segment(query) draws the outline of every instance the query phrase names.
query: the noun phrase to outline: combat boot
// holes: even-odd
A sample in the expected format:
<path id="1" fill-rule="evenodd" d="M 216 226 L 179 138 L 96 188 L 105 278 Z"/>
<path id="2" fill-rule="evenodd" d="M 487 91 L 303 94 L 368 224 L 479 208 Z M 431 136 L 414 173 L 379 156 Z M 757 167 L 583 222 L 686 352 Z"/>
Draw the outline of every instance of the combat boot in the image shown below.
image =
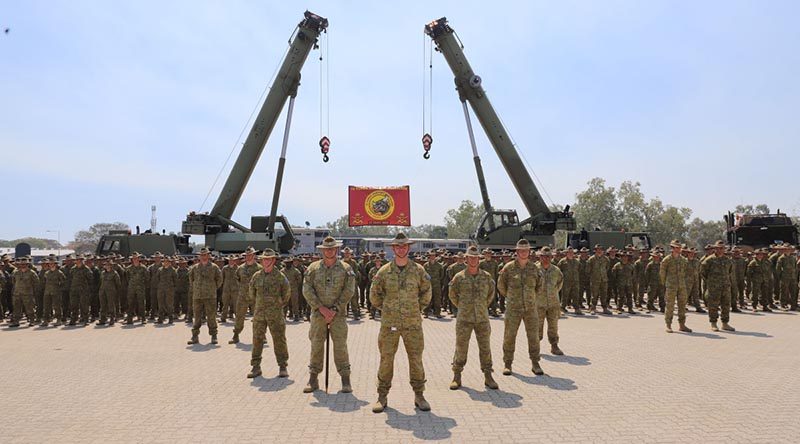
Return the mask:
<path id="1" fill-rule="evenodd" d="M 45 328 L 49 325 L 48 324 L 46 321 L 42 321 L 40 325 L 40 327 Z"/>
<path id="2" fill-rule="evenodd" d="M 211 336 L 211 344 L 218 344 L 217 335 L 215 334 Z"/>
<path id="3" fill-rule="evenodd" d="M 717 325 L 717 321 L 713 321 L 712 323 L 711 321 L 711 330 L 718 333 L 719 329 Z"/>
<path id="4" fill-rule="evenodd" d="M 686 323 L 680 323 L 679 330 L 679 331 L 687 333 L 691 333 L 692 331 L 692 329 L 691 329 L 684 324 Z"/>
<path id="5" fill-rule="evenodd" d="M 541 367 L 538 362 L 533 362 L 532 369 L 533 373 L 536 375 L 543 375 L 544 373 L 543 369 Z"/>
<path id="6" fill-rule="evenodd" d="M 419 410 L 424 411 L 430 411 L 431 409 L 430 405 L 423 395 L 423 392 L 415 392 L 414 404 Z"/>
<path id="7" fill-rule="evenodd" d="M 558 344 L 552 344 L 551 347 L 551 352 L 553 355 L 557 355 L 560 356 L 564 355 L 563 351 L 558 347 Z"/>
<path id="8" fill-rule="evenodd" d="M 187 341 L 187 345 L 192 345 L 197 344 L 199 343 L 199 339 L 197 335 L 193 335 L 189 341 Z"/>
<path id="9" fill-rule="evenodd" d="M 613 312 L 606 307 L 603 307 L 603 309 L 602 313 L 606 315 L 613 315 Z"/>
<path id="10" fill-rule="evenodd" d="M 497 390 L 499 387 L 496 381 L 493 379 L 491 371 L 485 371 L 484 374 L 484 383 L 486 387 L 493 390 Z M 451 390 L 452 388 L 452 383 L 451 385 Z M 460 378 L 460 373 L 459 376 Z"/>
<path id="11" fill-rule="evenodd" d="M 278 376 L 280 378 L 285 378 L 289 376 L 287 368 L 285 365 L 279 367 L 279 371 Z"/>
<path id="12" fill-rule="evenodd" d="M 461 372 L 454 372 L 453 380 L 452 381 L 449 386 L 450 390 L 456 390 L 461 387 Z"/>
<path id="13" fill-rule="evenodd" d="M 109 325 L 114 325 L 116 321 L 116 319 L 112 317 L 109 322 Z"/>
<path id="14" fill-rule="evenodd" d="M 736 330 L 726 322 L 723 322 L 722 325 L 722 330 L 732 332 Z"/>
<path id="15" fill-rule="evenodd" d="M 574 314 L 580 316 L 584 315 L 580 307 L 576 307 L 578 308 L 575 308 Z"/>
<path id="16" fill-rule="evenodd" d="M 387 405 L 387 395 L 385 394 L 379 394 L 378 399 L 373 405 L 372 408 L 372 412 L 375 413 L 382 413 L 385 409 Z"/>
<path id="17" fill-rule="evenodd" d="M 629 307 L 628 309 L 628 313 L 631 314 L 636 314 L 636 313 L 633 308 L 634 307 Z"/>
<path id="18" fill-rule="evenodd" d="M 502 374 L 507 376 L 512 375 L 512 363 L 510 362 L 506 362 Z"/>
<path id="19" fill-rule="evenodd" d="M 105 325 L 106 323 L 107 322 L 103 319 L 101 319 L 97 321 L 96 325 L 101 326 L 101 325 Z"/>
<path id="20" fill-rule="evenodd" d="M 708 312 L 701 307 L 699 306 L 697 307 L 696 308 L 696 312 L 699 313 L 706 313 Z"/>
<path id="21" fill-rule="evenodd" d="M 239 337 L 238 333 L 234 333 L 233 338 L 227 342 L 230 344 L 235 344 L 239 343 Z"/>
<path id="22" fill-rule="evenodd" d="M 666 332 L 669 333 L 673 333 L 673 330 L 670 323 L 667 323 L 666 326 Z"/>
<path id="23" fill-rule="evenodd" d="M 310 373 L 309 381 L 303 390 L 303 393 L 311 393 L 319 389 L 318 375 L 315 373 Z"/>
<path id="24" fill-rule="evenodd" d="M 254 365 L 251 370 L 247 375 L 247 378 L 252 379 L 262 375 L 262 371 L 260 367 L 260 365 Z"/>
<path id="25" fill-rule="evenodd" d="M 9 325 L 9 327 L 18 327 L 20 326 L 19 322 L 15 321 L 12 321 Z"/>
<path id="26" fill-rule="evenodd" d="M 349 374 L 345 375 L 341 375 L 342 386 L 341 391 L 343 393 L 350 393 L 352 392 L 352 388 Z"/>

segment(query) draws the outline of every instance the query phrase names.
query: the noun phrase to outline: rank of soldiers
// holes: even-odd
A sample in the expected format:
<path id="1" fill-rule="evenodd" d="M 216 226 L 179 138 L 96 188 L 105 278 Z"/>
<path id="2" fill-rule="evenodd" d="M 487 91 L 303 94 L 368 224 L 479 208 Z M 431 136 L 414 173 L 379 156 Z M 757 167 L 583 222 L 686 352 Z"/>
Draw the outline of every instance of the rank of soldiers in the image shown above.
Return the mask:
<path id="1" fill-rule="evenodd" d="M 481 251 L 474 246 L 456 254 L 432 249 L 423 257 L 409 257 L 411 240 L 401 232 L 390 243 L 394 257 L 388 261 L 385 253 L 363 253 L 358 261 L 351 250 L 329 236 L 318 246 L 319 254 L 281 258 L 272 249 L 259 252 L 249 247 L 242 255 L 215 256 L 204 247 L 196 257 L 170 257 L 157 253 L 148 259 L 134 252 L 130 257 L 80 255 L 67 257 L 61 265 L 55 257 L 46 258 L 36 267 L 29 258 L 0 257 L 0 313 L 10 329 L 19 327 L 24 315 L 29 325 L 47 326 L 127 323 L 172 323 L 180 318 L 192 326 L 188 345 L 198 344 L 202 324 L 206 323 L 212 344 L 217 344 L 218 323 L 232 319 L 234 327 L 230 344 L 237 344 L 247 316 L 252 315 L 253 344 L 248 378 L 259 378 L 267 329 L 271 335 L 279 377 L 288 377 L 286 322 L 310 322 L 309 380 L 303 390 L 306 394 L 320 389 L 319 375 L 326 369 L 326 351 L 332 341 L 334 366 L 341 379 L 341 392 L 351 392 L 347 316 L 357 320 L 365 313 L 381 323 L 378 341 L 380 360 L 377 378 L 378 399 L 371 409 L 377 413 L 385 410 L 393 378 L 394 360 L 401 338 L 409 360 L 409 381 L 415 393 L 414 405 L 425 412 L 431 408 L 424 396 L 426 380 L 422 357 L 424 347 L 423 318 L 441 318 L 447 314 L 456 318 L 451 390 L 460 389 L 471 336 L 475 334 L 485 387 L 497 390 L 490 347 L 491 317 L 503 316 L 503 375 L 511 375 L 519 326 L 524 326 L 533 373 L 541 376 L 540 341 L 547 337 L 551 353 L 560 356 L 558 322 L 563 313 L 578 315 L 603 313 L 635 315 L 641 311 L 664 313 L 665 331 L 671 334 L 676 309 L 679 332 L 693 332 L 686 324 L 687 305 L 708 315 L 711 331 L 733 331 L 729 313 L 749 309 L 767 312 L 778 309 L 798 311 L 798 256 L 793 246 L 779 245 L 747 252 L 726 246 L 721 240 L 706 246 L 703 256 L 675 239 L 666 249 L 605 248 L 552 250 L 549 246 L 534 252 L 526 240 L 519 240 L 514 251 Z"/>

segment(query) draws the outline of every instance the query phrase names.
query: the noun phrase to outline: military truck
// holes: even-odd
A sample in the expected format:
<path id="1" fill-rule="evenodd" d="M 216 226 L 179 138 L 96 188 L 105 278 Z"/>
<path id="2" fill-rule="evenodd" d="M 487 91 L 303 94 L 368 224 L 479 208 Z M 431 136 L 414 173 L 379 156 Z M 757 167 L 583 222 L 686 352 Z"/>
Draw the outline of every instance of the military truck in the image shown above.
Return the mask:
<path id="1" fill-rule="evenodd" d="M 182 254 L 192 254 L 192 248 L 189 243 L 189 235 L 173 234 L 163 234 L 149 232 L 132 234 L 130 230 L 112 230 L 107 234 L 102 236 L 96 250 L 96 255 L 105 255 L 113 253 L 127 256 L 134 252 L 149 256 L 157 252 L 169 255 Z"/>
<path id="2" fill-rule="evenodd" d="M 798 246 L 798 227 L 788 215 L 779 211 L 774 214 L 736 214 L 729 212 L 722 217 L 726 223 L 726 240 L 729 245 L 736 246 L 746 250 L 751 250 L 768 246 L 774 244 L 780 244 L 784 243 Z"/>
<path id="3" fill-rule="evenodd" d="M 582 230 L 579 232 L 571 232 L 567 234 L 566 243 L 566 247 L 570 247 L 575 249 L 586 248 L 591 249 L 596 245 L 601 245 L 605 247 L 613 247 L 620 249 L 630 245 L 637 249 L 651 249 L 653 246 L 649 234 L 645 232 L 628 232 L 624 230 L 616 231 L 602 231 L 598 230 L 592 231 Z"/>

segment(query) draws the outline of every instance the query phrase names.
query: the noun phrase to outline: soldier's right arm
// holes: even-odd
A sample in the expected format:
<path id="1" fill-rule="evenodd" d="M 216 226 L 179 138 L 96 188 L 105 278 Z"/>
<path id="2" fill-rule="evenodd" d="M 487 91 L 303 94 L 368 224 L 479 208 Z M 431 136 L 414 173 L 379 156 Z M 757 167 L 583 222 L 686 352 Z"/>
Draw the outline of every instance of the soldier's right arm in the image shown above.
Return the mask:
<path id="1" fill-rule="evenodd" d="M 309 267 L 303 279 L 302 290 L 303 296 L 309 305 L 312 311 L 317 311 L 322 304 L 313 285 L 313 276 L 315 273 L 315 267 Z"/>
<path id="2" fill-rule="evenodd" d="M 459 303 L 458 284 L 460 280 L 460 275 L 458 274 L 448 283 L 449 287 L 448 296 L 453 305 L 458 308 Z"/>
<path id="3" fill-rule="evenodd" d="M 380 270 L 374 275 L 370 289 L 370 301 L 373 307 L 377 309 L 381 309 L 383 304 L 384 298 L 385 289 L 383 283 L 384 279 L 383 274 Z"/>
<path id="4" fill-rule="evenodd" d="M 507 280 L 505 271 L 506 267 L 504 267 L 500 270 L 497 282 L 497 291 L 501 296 L 505 297 L 507 292 Z"/>
<path id="5" fill-rule="evenodd" d="M 662 285 L 666 285 L 666 276 L 668 269 L 670 266 L 672 261 L 671 260 L 669 256 L 662 261 L 661 266 L 659 270 L 659 280 Z"/>

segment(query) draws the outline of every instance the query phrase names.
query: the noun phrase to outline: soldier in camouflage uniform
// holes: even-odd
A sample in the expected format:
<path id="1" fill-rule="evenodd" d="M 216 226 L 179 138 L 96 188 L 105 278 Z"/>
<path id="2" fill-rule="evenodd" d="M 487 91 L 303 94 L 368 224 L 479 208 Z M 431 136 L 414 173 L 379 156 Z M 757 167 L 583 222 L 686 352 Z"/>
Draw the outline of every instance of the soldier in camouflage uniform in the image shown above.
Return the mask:
<path id="1" fill-rule="evenodd" d="M 128 283 L 127 294 L 127 317 L 126 324 L 130 325 L 133 324 L 133 319 L 134 313 L 138 314 L 138 317 L 142 324 L 146 324 L 145 309 L 145 299 L 147 283 L 149 279 L 149 275 L 146 267 L 141 262 L 141 257 L 138 252 L 133 252 L 131 256 L 131 265 L 126 268 L 126 279 Z"/>
<path id="2" fill-rule="evenodd" d="M 350 264 L 344 260 L 338 260 L 338 252 L 341 244 L 329 235 L 317 247 L 322 253 L 322 259 L 314 262 L 308 267 L 303 284 L 303 296 L 311 308 L 311 325 L 309 329 L 309 339 L 311 343 L 309 370 L 310 375 L 308 383 L 304 389 L 305 394 L 319 389 L 318 374 L 323 371 L 325 341 L 329 333 L 333 344 L 334 362 L 342 380 L 342 392 L 349 394 L 352 390 L 350 379 L 350 366 L 347 339 L 348 328 L 346 320 L 348 303 L 358 305 L 357 298 L 353 298 L 357 278 Z M 345 251 L 345 259 L 349 256 Z"/>
<path id="3" fill-rule="evenodd" d="M 596 307 L 599 297 L 603 310 L 603 314 L 612 314 L 609 309 L 608 292 L 608 272 L 610 269 L 609 259 L 604 256 L 604 248 L 600 245 L 595 245 L 594 249 L 595 254 L 587 260 L 587 271 L 590 281 L 590 286 L 591 300 L 589 306 L 591 315 L 596 313 Z"/>
<path id="4" fill-rule="evenodd" d="M 237 271 L 239 266 L 237 257 L 233 256 L 228 259 L 228 264 L 222 268 L 223 281 L 222 294 L 222 305 L 220 318 L 220 322 L 224 323 L 229 318 L 234 318 L 234 314 L 236 305 L 236 301 L 240 292 Z"/>
<path id="5" fill-rule="evenodd" d="M 254 378 L 262 374 L 261 368 L 262 354 L 267 327 L 272 335 L 274 352 L 279 370 L 278 377 L 288 377 L 288 348 L 285 333 L 286 326 L 283 311 L 291 296 L 291 292 L 288 279 L 275 265 L 277 261 L 277 254 L 272 249 L 265 249 L 259 258 L 262 268 L 254 274 L 250 281 L 248 289 L 255 304 L 255 308 L 252 325 L 253 331 L 253 344 L 251 356 L 252 369 L 246 378 Z"/>
<path id="6" fill-rule="evenodd" d="M 302 320 L 302 317 L 300 301 L 304 299 L 302 295 L 303 275 L 299 268 L 294 266 L 295 258 L 289 258 L 284 261 L 284 267 L 282 271 L 289 281 L 291 296 L 290 303 L 292 320 L 298 322 Z"/>
<path id="7" fill-rule="evenodd" d="M 425 316 L 431 315 L 437 318 L 442 318 L 441 310 L 442 300 L 442 290 L 445 280 L 445 270 L 441 263 L 437 260 L 436 251 L 434 250 L 428 250 L 428 260 L 423 266 L 425 270 L 431 278 L 432 296 L 430 307 L 426 308 Z"/>
<path id="8" fill-rule="evenodd" d="M 184 258 L 180 258 L 178 261 L 178 268 L 176 271 L 176 284 L 175 288 L 176 310 L 176 316 L 179 316 L 180 313 L 184 313 L 185 320 L 188 322 L 191 317 L 189 313 L 189 304 L 188 295 L 189 291 L 188 266 L 188 261 Z"/>
<path id="9" fill-rule="evenodd" d="M 721 311 L 722 329 L 728 331 L 735 331 L 735 329 L 729 325 L 730 307 L 730 287 L 731 277 L 729 273 L 730 269 L 730 264 L 729 259 L 724 256 L 725 246 L 722 241 L 717 241 L 714 245 L 714 255 L 709 256 L 704 259 L 701 265 L 701 274 L 707 284 L 707 304 L 712 331 L 719 331 L 717 324 L 718 313 Z"/>
<path id="10" fill-rule="evenodd" d="M 579 262 L 579 295 L 578 293 L 579 308 L 583 309 L 584 305 L 584 301 L 587 305 L 591 300 L 591 294 L 590 279 L 587 262 L 589 258 L 589 252 L 588 248 L 584 247 L 580 249 Z"/>
<path id="11" fill-rule="evenodd" d="M 606 252 L 609 264 L 607 273 L 608 275 L 606 306 L 610 309 L 611 305 L 611 301 L 613 297 L 614 303 L 618 303 L 618 291 L 616 277 L 613 270 L 615 265 L 621 261 L 617 256 L 618 250 L 612 246 L 608 248 Z M 614 314 L 609 311 L 609 314 Z"/>
<path id="12" fill-rule="evenodd" d="M 114 269 L 114 265 L 111 260 L 107 260 L 104 265 L 99 280 L 99 298 L 100 310 L 97 325 L 105 325 L 107 320 L 111 326 L 116 322 L 117 310 L 116 306 L 117 296 L 121 289 L 122 285 L 120 277 Z"/>
<path id="13" fill-rule="evenodd" d="M 639 258 L 633 263 L 634 271 L 634 296 L 636 299 L 636 307 L 642 309 L 644 304 L 644 296 L 647 288 L 646 267 L 650 258 L 649 250 L 642 248 L 639 251 Z"/>
<path id="14" fill-rule="evenodd" d="M 579 260 L 574 257 L 574 250 L 571 248 L 566 248 L 565 257 L 558 261 L 557 265 L 563 275 L 563 285 L 561 297 L 561 306 L 563 311 L 566 311 L 566 307 L 570 305 L 573 307 L 576 315 L 584 315 L 581 309 L 582 305 L 579 294 L 580 282 L 580 271 L 581 265 Z"/>
<path id="15" fill-rule="evenodd" d="M 495 299 L 495 282 L 490 273 L 480 267 L 480 254 L 476 246 L 471 246 L 467 249 L 466 256 L 467 268 L 456 274 L 450 282 L 448 295 L 454 306 L 459 307 L 460 313 L 456 322 L 456 343 L 452 366 L 454 374 L 450 389 L 455 390 L 461 387 L 461 375 L 467 360 L 470 338 L 474 330 L 478 345 L 481 370 L 484 374 L 484 385 L 491 389 L 498 389 L 498 385 L 492 376 L 493 369 L 490 342 L 491 329 L 487 309 Z"/>
<path id="16" fill-rule="evenodd" d="M 159 312 L 158 295 L 158 289 L 159 283 L 158 279 L 159 275 L 159 271 L 162 266 L 162 261 L 163 255 L 159 252 L 155 252 L 152 258 L 153 262 L 148 268 L 148 274 L 149 278 L 148 283 L 149 298 L 147 302 L 149 303 L 149 319 L 154 320 Z"/>
<path id="17" fill-rule="evenodd" d="M 764 263 L 767 255 L 766 251 L 762 249 L 755 250 L 755 258 L 750 261 L 747 268 L 747 278 L 751 291 L 751 300 L 754 312 L 757 310 L 760 301 L 764 311 L 772 311 L 769 307 L 769 300 L 766 292 L 767 288 L 765 281 L 765 274 L 768 268 Z"/>
<path id="18" fill-rule="evenodd" d="M 55 260 L 50 260 L 45 265 L 46 271 L 44 277 L 44 287 L 43 302 L 44 306 L 42 320 L 42 327 L 46 327 L 53 318 L 53 314 L 55 311 L 55 326 L 60 325 L 63 314 L 62 298 L 63 288 L 66 283 L 66 276 L 57 267 Z"/>
<path id="19" fill-rule="evenodd" d="M 341 261 L 349 265 L 355 276 L 359 267 L 357 261 L 353 257 L 352 251 L 349 247 L 345 247 L 342 251 L 343 257 Z M 360 309 L 358 301 L 358 295 L 357 288 L 354 288 L 352 297 L 349 303 L 347 308 L 350 313 L 352 313 L 353 319 L 356 320 L 360 319 Z"/>
<path id="20" fill-rule="evenodd" d="M 455 255 L 455 261 L 446 268 L 446 276 L 447 282 L 450 282 L 455 275 L 466 268 L 464 252 L 460 252 Z M 450 308 L 451 313 L 453 317 L 457 316 L 458 309 L 451 304 L 448 297 L 447 301 Z"/>
<path id="21" fill-rule="evenodd" d="M 740 248 L 737 247 L 733 249 L 732 263 L 734 274 L 734 283 L 732 297 L 732 311 L 740 311 L 739 308 L 746 308 L 746 303 L 744 298 L 745 290 L 745 284 L 747 261 L 743 256 Z"/>
<path id="22" fill-rule="evenodd" d="M 618 297 L 617 302 L 617 306 L 619 313 L 624 313 L 624 305 L 628 305 L 628 314 L 635 314 L 633 297 L 633 284 L 635 277 L 635 268 L 630 262 L 630 254 L 627 252 L 621 252 L 620 257 L 620 261 L 613 266 L 613 272 L 614 278 L 617 284 L 617 291 Z"/>
<path id="23" fill-rule="evenodd" d="M 171 258 L 167 256 L 163 258 L 161 267 L 158 272 L 158 299 L 159 315 L 158 322 L 159 324 L 166 320 L 172 325 L 175 316 L 174 309 L 175 290 L 177 286 L 177 282 L 178 278 L 176 269 L 173 266 Z"/>
<path id="24" fill-rule="evenodd" d="M 664 259 L 661 264 L 659 270 L 659 279 L 661 284 L 665 289 L 666 302 L 665 311 L 666 333 L 672 333 L 672 323 L 676 299 L 678 306 L 678 310 L 679 330 L 683 332 L 693 332 L 686 325 L 686 306 L 688 299 L 688 292 L 686 286 L 687 278 L 688 260 L 681 255 L 683 246 L 678 240 L 674 240 L 669 244 L 671 249 L 671 254 Z"/>
<path id="25" fill-rule="evenodd" d="M 239 266 L 237 273 L 240 293 L 237 299 L 235 318 L 235 322 L 233 338 L 229 340 L 229 344 L 235 344 L 239 342 L 239 334 L 243 331 L 245 318 L 248 311 L 254 304 L 249 291 L 249 284 L 253 276 L 262 268 L 255 260 L 255 251 L 252 247 L 248 247 L 245 251 L 245 263 Z"/>
<path id="26" fill-rule="evenodd" d="M 651 254 L 651 260 L 647 265 L 645 269 L 645 273 L 647 284 L 647 296 L 648 296 L 646 308 L 647 313 L 658 310 L 664 312 L 665 312 L 664 288 L 660 280 L 660 270 L 662 255 L 660 251 L 654 250 Z M 659 307 L 655 306 L 656 301 L 658 301 Z"/>
<path id="27" fill-rule="evenodd" d="M 542 281 L 541 271 L 530 258 L 530 244 L 526 239 L 522 239 L 517 242 L 516 249 L 516 259 L 506 264 L 499 274 L 497 285 L 500 294 L 506 298 L 506 311 L 504 321 L 504 338 L 503 345 L 504 375 L 511 375 L 516 343 L 517 334 L 520 324 L 524 322 L 528 345 L 528 353 L 532 363 L 532 371 L 538 375 L 544 374 L 539 364 L 540 357 L 539 316 L 536 304 L 536 292 L 541 291 Z"/>
<path id="28" fill-rule="evenodd" d="M 71 272 L 70 299 L 71 320 L 69 325 L 75 325 L 79 321 L 85 325 L 89 323 L 89 317 L 91 290 L 93 284 L 94 274 L 84 263 L 84 258 L 80 256 L 76 258 L 75 265 Z"/>
<path id="29" fill-rule="evenodd" d="M 491 250 L 487 248 L 483 250 L 483 258 L 480 262 L 479 269 L 486 271 L 491 275 L 494 282 L 496 282 L 499 269 L 499 262 L 493 259 L 493 255 Z M 494 317 L 499 317 L 498 306 L 499 302 L 497 297 L 495 296 L 488 310 L 489 314 Z"/>
<path id="30" fill-rule="evenodd" d="M 564 355 L 558 345 L 559 341 L 558 328 L 558 321 L 560 314 L 560 304 L 558 299 L 558 295 L 563 286 L 563 275 L 560 269 L 551 263 L 552 255 L 550 247 L 546 246 L 539 250 L 538 254 L 539 258 L 538 268 L 541 281 L 540 289 L 536 293 L 536 304 L 539 318 L 538 333 L 540 339 L 544 338 L 544 323 L 547 322 L 547 337 L 551 347 L 551 353 L 554 355 Z"/>
<path id="31" fill-rule="evenodd" d="M 372 280 L 373 282 L 374 277 L 383 265 L 385 260 L 381 257 L 376 257 L 373 262 L 375 266 L 372 267 L 369 272 L 368 277 L 371 286 Z M 372 306 L 370 301 L 370 319 L 375 319 L 378 313 L 378 309 Z M 368 294 L 369 292 L 372 290 L 368 290 Z M 442 317 L 441 315 L 438 317 Z"/>
<path id="32" fill-rule="evenodd" d="M 191 267 L 189 274 L 189 279 L 193 302 L 193 317 L 192 338 L 187 342 L 190 346 L 199 342 L 198 337 L 204 313 L 207 321 L 212 344 L 217 344 L 216 298 L 217 290 L 222 286 L 222 274 L 220 268 L 215 264 L 210 262 L 210 251 L 206 248 L 202 248 L 199 255 L 199 262 Z"/>
<path id="33" fill-rule="evenodd" d="M 39 278 L 37 273 L 30 268 L 30 261 L 26 258 L 19 258 L 16 264 L 17 269 L 13 273 L 11 277 L 13 288 L 13 312 L 10 327 L 19 327 L 22 314 L 24 311 L 26 316 L 29 326 L 33 326 L 35 319 L 35 293 L 39 284 Z"/>
<path id="34" fill-rule="evenodd" d="M 413 242 L 403 233 L 398 233 L 390 244 L 394 252 L 395 257 L 393 261 L 381 267 L 374 277 L 370 294 L 372 305 L 381 311 L 381 326 L 378 339 L 380 358 L 378 377 L 378 399 L 371 409 L 376 413 L 383 412 L 387 404 L 387 396 L 392 384 L 394 369 L 394 360 L 401 337 L 408 356 L 410 379 L 410 383 L 415 393 L 415 406 L 423 411 L 430 411 L 430 405 L 424 397 L 425 375 L 422 359 L 424 341 L 421 312 L 430 302 L 432 295 L 430 278 L 422 266 L 408 260 L 408 253 Z"/>
<path id="35" fill-rule="evenodd" d="M 793 252 L 794 250 L 792 246 L 787 244 L 782 249 L 782 254 L 778 259 L 776 265 L 776 272 L 777 278 L 780 282 L 781 295 L 780 299 L 780 303 L 783 308 L 793 310 L 797 310 L 798 288 L 798 281 L 797 262 Z"/>

